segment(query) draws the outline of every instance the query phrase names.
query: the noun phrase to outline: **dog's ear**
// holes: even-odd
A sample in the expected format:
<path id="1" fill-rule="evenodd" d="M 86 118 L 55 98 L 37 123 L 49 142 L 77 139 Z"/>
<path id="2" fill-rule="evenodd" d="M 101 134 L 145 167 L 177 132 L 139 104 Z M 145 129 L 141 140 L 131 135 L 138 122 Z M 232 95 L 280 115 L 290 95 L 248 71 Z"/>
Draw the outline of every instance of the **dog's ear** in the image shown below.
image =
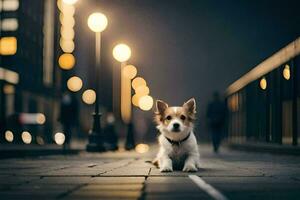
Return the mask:
<path id="1" fill-rule="evenodd" d="M 168 108 L 168 104 L 161 100 L 157 100 L 156 103 L 156 114 L 163 114 L 166 109 Z"/>
<path id="2" fill-rule="evenodd" d="M 192 98 L 190 99 L 186 102 L 183 104 L 183 107 L 188 110 L 188 112 L 192 113 L 196 113 L 196 103 L 195 98 Z"/>

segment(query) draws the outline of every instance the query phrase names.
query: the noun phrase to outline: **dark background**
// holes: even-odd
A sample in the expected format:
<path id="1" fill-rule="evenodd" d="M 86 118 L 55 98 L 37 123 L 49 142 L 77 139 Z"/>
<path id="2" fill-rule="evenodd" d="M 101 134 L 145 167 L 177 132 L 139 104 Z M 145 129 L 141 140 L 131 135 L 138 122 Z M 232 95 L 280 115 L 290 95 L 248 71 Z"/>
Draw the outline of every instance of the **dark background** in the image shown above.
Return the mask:
<path id="1" fill-rule="evenodd" d="M 222 93 L 230 84 L 259 63 L 298 37 L 300 32 L 300 17 L 299 13 L 300 1 L 228 1 L 166 0 L 89 0 L 78 2 L 76 11 L 77 65 L 81 74 L 93 70 L 93 35 L 86 25 L 87 18 L 93 11 L 99 11 L 107 15 L 109 22 L 107 29 L 102 33 L 102 61 L 103 69 L 108 71 L 120 65 L 113 60 L 111 52 L 114 45 L 120 42 L 128 43 L 132 50 L 132 56 L 129 62 L 138 68 L 138 73 L 147 80 L 152 96 L 156 99 L 163 99 L 171 105 L 177 105 L 181 104 L 190 97 L 195 97 L 198 104 L 198 113 L 202 117 L 207 103 L 213 91 L 217 90 Z M 102 86 L 103 90 L 111 91 L 110 84 L 105 84 L 111 81 L 111 77 L 102 77 Z M 102 97 L 109 102 L 109 97 Z M 94 77 L 87 77 L 90 81 Z"/>

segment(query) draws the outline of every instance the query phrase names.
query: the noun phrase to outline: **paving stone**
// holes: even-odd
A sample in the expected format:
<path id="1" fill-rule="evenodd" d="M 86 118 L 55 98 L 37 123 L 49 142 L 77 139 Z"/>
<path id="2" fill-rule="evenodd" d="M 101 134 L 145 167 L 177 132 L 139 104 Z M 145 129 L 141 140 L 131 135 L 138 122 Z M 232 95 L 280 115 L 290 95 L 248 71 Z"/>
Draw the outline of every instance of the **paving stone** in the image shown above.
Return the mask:
<path id="1" fill-rule="evenodd" d="M 124 184 L 140 184 L 144 183 L 145 179 L 144 177 L 93 177 L 91 180 L 91 184 Z"/>

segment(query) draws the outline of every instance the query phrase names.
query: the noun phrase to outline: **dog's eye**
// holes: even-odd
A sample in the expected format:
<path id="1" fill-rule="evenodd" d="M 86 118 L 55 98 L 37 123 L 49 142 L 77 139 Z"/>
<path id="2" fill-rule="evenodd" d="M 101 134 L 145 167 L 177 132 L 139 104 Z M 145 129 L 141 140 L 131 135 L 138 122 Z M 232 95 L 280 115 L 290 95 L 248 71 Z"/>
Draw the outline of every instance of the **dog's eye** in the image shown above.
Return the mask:
<path id="1" fill-rule="evenodd" d="M 183 115 L 181 115 L 180 118 L 181 120 L 185 120 L 187 118 Z"/>
<path id="2" fill-rule="evenodd" d="M 167 116 L 166 118 L 167 120 L 171 120 L 173 118 L 171 116 Z"/>

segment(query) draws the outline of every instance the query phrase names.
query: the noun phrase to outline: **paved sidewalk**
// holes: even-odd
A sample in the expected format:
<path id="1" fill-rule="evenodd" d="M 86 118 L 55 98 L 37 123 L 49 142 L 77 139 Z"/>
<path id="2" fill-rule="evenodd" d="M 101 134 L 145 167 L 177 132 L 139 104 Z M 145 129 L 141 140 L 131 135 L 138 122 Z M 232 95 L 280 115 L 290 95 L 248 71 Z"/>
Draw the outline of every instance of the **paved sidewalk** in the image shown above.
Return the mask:
<path id="1" fill-rule="evenodd" d="M 208 192 L 207 188 L 199 186 L 189 178 L 191 174 L 195 175 L 228 199 L 300 199 L 300 158 L 295 156 L 278 156 L 266 154 L 260 154 L 237 152 L 226 150 L 219 155 L 212 154 L 208 146 L 204 145 L 200 147 L 201 151 L 202 169 L 196 173 L 187 173 L 179 171 L 168 173 L 160 173 L 158 169 L 148 162 L 152 159 L 156 151 L 156 147 L 151 147 L 151 151 L 146 154 L 138 154 L 134 152 L 110 152 L 101 154 L 83 153 L 78 155 L 58 156 L 48 156 L 33 158 L 25 158 L 3 159 L 0 163 L 0 199 L 71 199 L 75 200 L 80 199 L 196 199 L 219 199 Z"/>

